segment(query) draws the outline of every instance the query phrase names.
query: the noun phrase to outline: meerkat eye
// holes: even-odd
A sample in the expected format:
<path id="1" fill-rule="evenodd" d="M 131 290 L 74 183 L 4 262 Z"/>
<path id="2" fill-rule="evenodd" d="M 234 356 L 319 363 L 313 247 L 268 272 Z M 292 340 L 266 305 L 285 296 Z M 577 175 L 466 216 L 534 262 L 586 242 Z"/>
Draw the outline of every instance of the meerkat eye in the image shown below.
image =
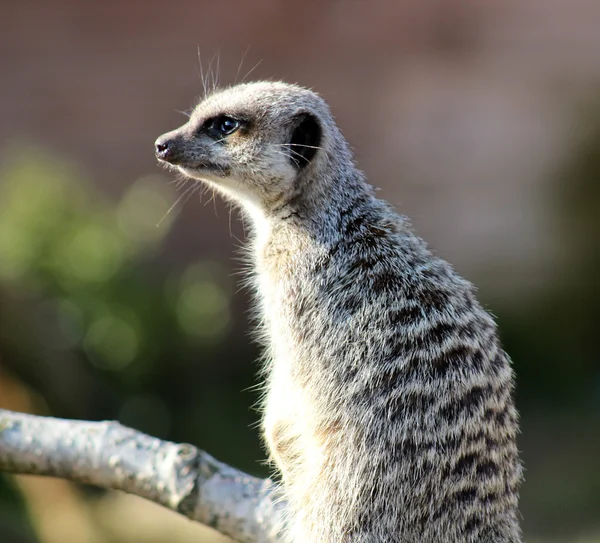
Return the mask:
<path id="1" fill-rule="evenodd" d="M 211 118 L 204 123 L 199 132 L 207 134 L 215 140 L 224 140 L 225 137 L 230 135 L 236 131 L 242 126 L 242 122 L 231 117 L 223 115 Z"/>
<path id="2" fill-rule="evenodd" d="M 240 125 L 239 121 L 236 120 L 229 117 L 222 117 L 218 122 L 217 126 L 219 131 L 224 135 L 228 135 L 232 133 L 238 129 Z"/>

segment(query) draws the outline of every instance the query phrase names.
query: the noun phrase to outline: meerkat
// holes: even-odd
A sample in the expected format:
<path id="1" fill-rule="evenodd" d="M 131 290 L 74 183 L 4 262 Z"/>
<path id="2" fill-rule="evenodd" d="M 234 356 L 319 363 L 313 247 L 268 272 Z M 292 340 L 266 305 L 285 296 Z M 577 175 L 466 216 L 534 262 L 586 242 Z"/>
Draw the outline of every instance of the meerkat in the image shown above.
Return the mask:
<path id="1" fill-rule="evenodd" d="M 513 374 L 510 361 L 500 345 L 494 321 L 475 299 L 473 286 L 457 274 L 450 265 L 431 253 L 406 220 L 379 198 L 354 163 L 353 156 L 325 101 L 313 91 L 281 82 L 253 82 L 215 91 L 201 101 L 186 124 L 156 139 L 156 158 L 191 178 L 209 185 L 242 209 L 252 225 L 249 247 L 253 271 L 252 277 L 260 319 L 260 334 L 266 353 L 262 427 L 268 450 L 281 476 L 282 491 L 287 505 L 286 537 L 293 543 L 520 543 L 518 500 L 522 471 L 517 449 L 518 417 L 513 402 Z"/>

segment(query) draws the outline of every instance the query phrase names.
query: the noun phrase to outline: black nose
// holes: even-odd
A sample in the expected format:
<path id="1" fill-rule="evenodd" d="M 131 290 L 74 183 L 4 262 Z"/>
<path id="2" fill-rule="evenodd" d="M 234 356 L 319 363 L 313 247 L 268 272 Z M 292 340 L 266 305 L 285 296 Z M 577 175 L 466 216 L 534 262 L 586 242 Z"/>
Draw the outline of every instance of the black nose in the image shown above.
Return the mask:
<path id="1" fill-rule="evenodd" d="M 173 158 L 174 154 L 174 144 L 173 140 L 167 139 L 161 137 L 156 140 L 155 145 L 155 154 L 157 158 L 161 160 L 168 161 Z"/>

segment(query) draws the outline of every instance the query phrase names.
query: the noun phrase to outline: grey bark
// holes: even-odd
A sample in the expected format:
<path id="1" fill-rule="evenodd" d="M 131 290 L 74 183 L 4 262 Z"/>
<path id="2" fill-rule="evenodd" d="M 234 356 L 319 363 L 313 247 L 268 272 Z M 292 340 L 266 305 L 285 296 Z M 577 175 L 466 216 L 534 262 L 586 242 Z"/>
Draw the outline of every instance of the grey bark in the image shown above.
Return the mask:
<path id="1" fill-rule="evenodd" d="M 276 499 L 276 486 L 268 479 L 264 480 L 253 477 L 218 461 L 205 452 L 189 444 L 178 444 L 154 438 L 111 421 L 103 422 L 76 421 L 29 415 L 0 409 L 0 471 L 58 477 L 106 488 L 116 489 L 143 497 L 206 525 L 242 543 L 276 543 L 282 540 L 280 530 L 283 504 Z"/>

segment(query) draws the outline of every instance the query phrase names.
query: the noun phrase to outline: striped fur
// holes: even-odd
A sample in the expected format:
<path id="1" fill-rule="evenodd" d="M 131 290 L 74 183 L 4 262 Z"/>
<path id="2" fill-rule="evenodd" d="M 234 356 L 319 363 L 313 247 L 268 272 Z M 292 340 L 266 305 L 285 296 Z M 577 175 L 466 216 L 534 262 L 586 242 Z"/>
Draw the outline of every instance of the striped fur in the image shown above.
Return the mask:
<path id="1" fill-rule="evenodd" d="M 182 172 L 206 182 L 247 211 L 255 230 L 249 245 L 261 337 L 266 350 L 263 430 L 270 454 L 281 475 L 283 492 L 288 504 L 288 538 L 295 543 L 520 543 L 517 502 L 522 473 L 516 443 L 519 421 L 512 401 L 513 375 L 509 360 L 499 342 L 494 321 L 475 299 L 472 286 L 454 272 L 450 265 L 431 254 L 422 240 L 413 234 L 407 222 L 377 197 L 353 162 L 352 154 L 323 100 L 313 92 L 292 85 L 262 82 L 241 85 L 214 93 L 201 102 L 187 125 L 169 134 L 182 138 L 185 157 L 208 156 L 224 169 L 207 171 L 190 160 L 177 165 Z M 298 166 L 287 151 L 297 115 L 311 115 L 320 125 L 319 148 L 307 165 Z M 247 130 L 212 147 L 193 135 L 207 118 L 216 114 L 240 114 L 250 119 Z"/>

